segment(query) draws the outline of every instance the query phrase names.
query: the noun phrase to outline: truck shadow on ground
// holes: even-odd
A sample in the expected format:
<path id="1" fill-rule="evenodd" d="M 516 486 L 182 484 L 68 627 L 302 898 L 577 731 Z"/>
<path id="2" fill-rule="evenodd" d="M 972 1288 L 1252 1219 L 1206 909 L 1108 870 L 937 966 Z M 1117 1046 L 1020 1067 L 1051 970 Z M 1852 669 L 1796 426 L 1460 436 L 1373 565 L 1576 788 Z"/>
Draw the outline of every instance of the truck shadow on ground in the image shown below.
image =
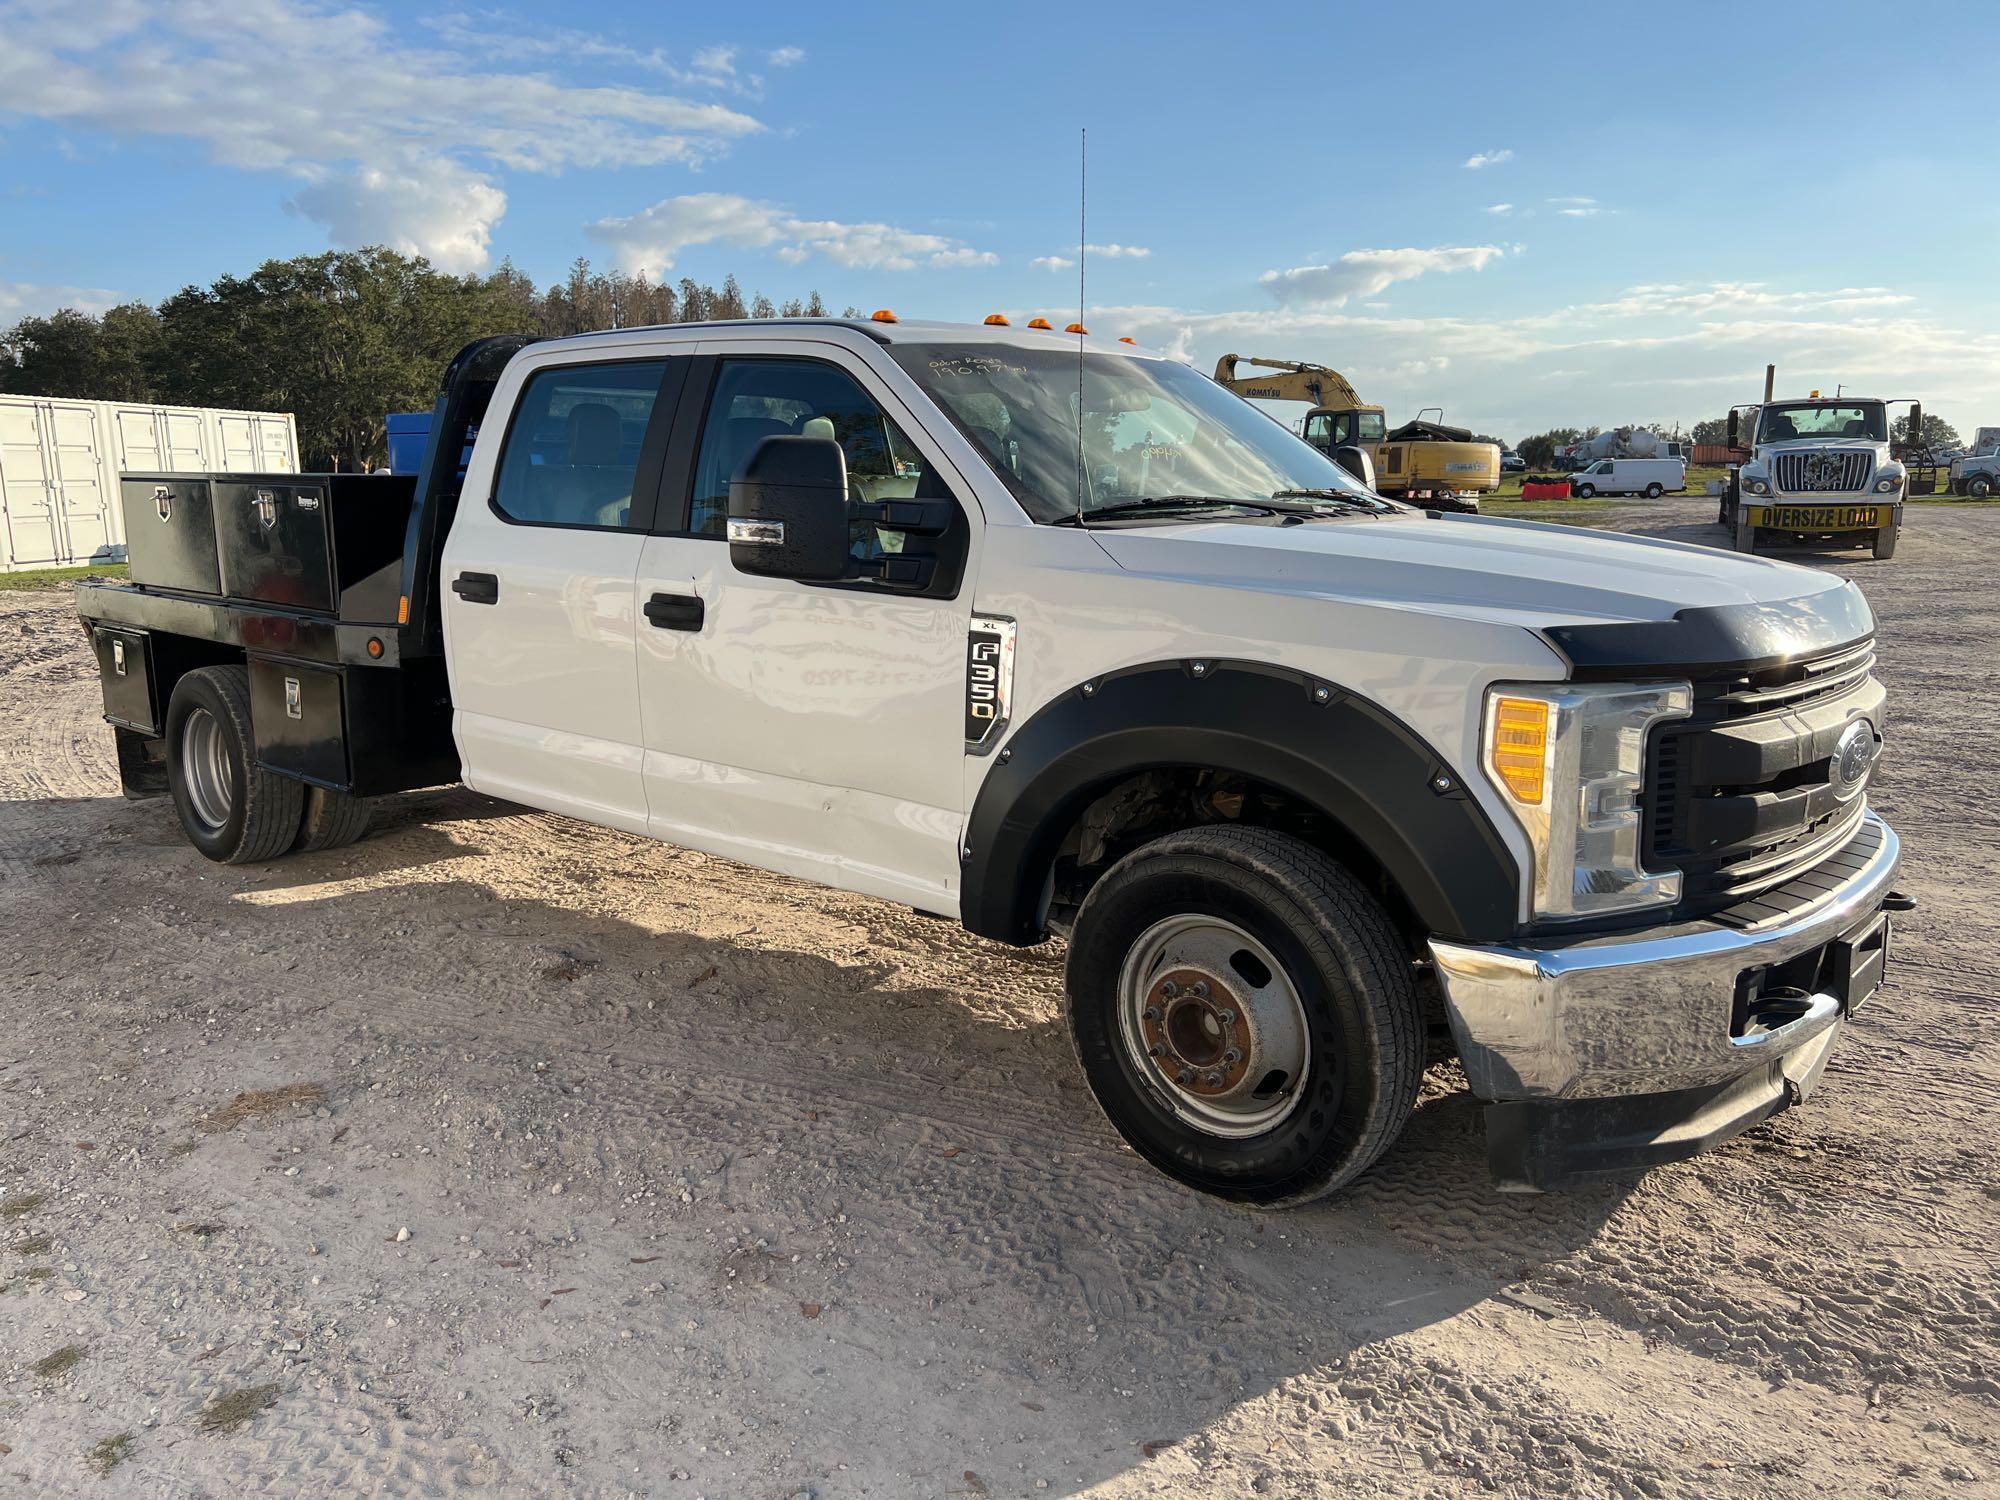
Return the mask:
<path id="1" fill-rule="evenodd" d="M 565 1282 L 623 1270 L 633 1245 L 613 1182 L 645 1176 L 655 1159 L 681 1162 L 698 1207 L 662 1222 L 646 1247 L 694 1279 L 725 1228 L 804 1248 L 837 1214 L 852 1230 L 837 1284 L 799 1290 L 839 1308 L 841 1323 L 799 1320 L 782 1297 L 732 1310 L 722 1323 L 753 1342 L 758 1388 L 813 1387 L 814 1426 L 829 1434 L 869 1429 L 876 1392 L 895 1388 L 917 1416 L 907 1442 L 880 1426 L 852 1462 L 926 1484 L 956 1479 L 929 1436 L 939 1425 L 962 1434 L 968 1468 L 1042 1451 L 1063 1456 L 1049 1476 L 1063 1494 L 1120 1474 L 1302 1375 L 1341 1369 L 1371 1346 L 1451 1319 L 1541 1266 L 1586 1249 L 1624 1198 L 1622 1188 L 1550 1199 L 1504 1197 L 1487 1183 L 1476 1103 L 1437 1084 L 1387 1158 L 1340 1199 L 1303 1212 L 1259 1216 L 1199 1195 L 1154 1172 L 1115 1139 L 1080 1082 L 1058 1008 L 1060 953 L 1016 953 L 878 905 L 713 860 L 693 865 L 678 852 L 454 791 L 392 801 L 378 831 L 356 847 L 270 866 L 255 888 L 307 890 L 331 880 L 390 883 L 266 907 L 265 952 L 291 923 L 331 967 L 241 976 L 265 1030 L 283 1034 L 289 1009 L 373 1033 L 388 1054 L 498 1059 L 510 1081 L 540 1061 L 527 1089 L 445 1063 L 425 1087 L 480 1102 L 498 1137 L 536 1139 L 545 1170 L 567 1173 Z M 482 1334 L 522 1363 L 574 1362 L 578 1402 L 651 1390 L 644 1417 L 703 1394 L 681 1389 L 652 1341 L 570 1348 L 562 1334 L 519 1322 Z M 587 909 L 498 891 L 464 828 L 510 817 L 565 848 L 595 847 L 605 868 Z M 177 844 L 125 868 L 124 878 L 173 879 L 201 862 Z M 747 934 L 705 935 L 700 914 L 728 908 L 750 924 Z M 168 805 L 135 804 L 112 821 L 173 817 Z M 626 1472 L 626 1452 L 603 1452 L 601 1479 Z M 939 1373 L 912 1387 L 909 1365 L 921 1358 Z M 1033 1411 L 1042 1431 L 1007 1445 Z M 424 875 L 416 909 L 401 875 Z M 519 1215 L 511 1198 L 477 1212 Z M 500 1430 L 475 1434 L 508 1452 Z M 143 988 L 145 974 L 103 979 Z"/>

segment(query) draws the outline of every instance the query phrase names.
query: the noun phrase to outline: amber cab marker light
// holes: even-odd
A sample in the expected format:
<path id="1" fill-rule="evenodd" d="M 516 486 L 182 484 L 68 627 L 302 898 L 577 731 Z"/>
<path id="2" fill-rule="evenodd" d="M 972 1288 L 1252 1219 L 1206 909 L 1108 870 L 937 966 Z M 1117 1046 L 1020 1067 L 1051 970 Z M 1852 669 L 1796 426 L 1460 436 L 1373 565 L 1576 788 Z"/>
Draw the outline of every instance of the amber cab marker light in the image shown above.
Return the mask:
<path id="1" fill-rule="evenodd" d="M 1052 331 L 1052 324 L 1045 318 L 1031 318 L 1026 325 L 1028 328 L 1046 331 Z"/>
<path id="2" fill-rule="evenodd" d="M 405 625 L 409 624 L 410 606 L 408 595 L 400 596 L 398 612 L 398 625 Z"/>
<path id="3" fill-rule="evenodd" d="M 367 654 L 373 659 L 381 659 L 385 651 L 384 642 L 378 637 L 369 637 L 366 643 Z"/>
<path id="4" fill-rule="evenodd" d="M 1011 326 L 1007 317 L 999 313 L 991 313 L 984 320 L 985 326 L 999 326 L 1004 327 Z"/>
<path id="5" fill-rule="evenodd" d="M 885 308 L 874 311 L 871 315 L 871 320 L 882 323 L 895 323 L 899 321 L 895 313 L 891 310 Z"/>
<path id="6" fill-rule="evenodd" d="M 1088 330 L 1083 324 L 1078 322 L 1069 324 L 1065 329 L 1066 333 L 1076 334 L 1080 335 L 1087 334 Z"/>
<path id="7" fill-rule="evenodd" d="M 1546 793 L 1545 777 L 1550 709 L 1546 702 L 1529 699 L 1502 697 L 1495 703 L 1492 738 L 1489 752 L 1492 768 L 1517 802 L 1529 806 L 1540 806 Z"/>
<path id="8" fill-rule="evenodd" d="M 1130 336 L 1120 336 L 1118 342 L 1136 346 L 1137 342 L 1136 339 Z"/>

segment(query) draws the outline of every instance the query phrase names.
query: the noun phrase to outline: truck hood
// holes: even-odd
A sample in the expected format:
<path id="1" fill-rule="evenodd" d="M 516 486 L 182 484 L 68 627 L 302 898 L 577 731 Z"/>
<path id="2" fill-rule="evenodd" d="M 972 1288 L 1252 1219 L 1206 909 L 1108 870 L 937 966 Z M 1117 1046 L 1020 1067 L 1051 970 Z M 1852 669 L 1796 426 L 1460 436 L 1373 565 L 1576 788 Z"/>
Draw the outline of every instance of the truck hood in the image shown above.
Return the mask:
<path id="1" fill-rule="evenodd" d="M 1446 515 L 1347 520 L 1278 526 L 1222 521 L 1098 531 L 1096 537 L 1120 568 L 1158 578 L 1266 594 L 1275 592 L 1518 626 L 1538 632 L 1578 662 L 1577 640 L 1621 641 L 1632 660 L 1695 662 L 1782 658 L 1868 635 L 1873 623 L 1857 588 L 1835 576 L 1791 564 L 1685 543 L 1493 517 Z"/>

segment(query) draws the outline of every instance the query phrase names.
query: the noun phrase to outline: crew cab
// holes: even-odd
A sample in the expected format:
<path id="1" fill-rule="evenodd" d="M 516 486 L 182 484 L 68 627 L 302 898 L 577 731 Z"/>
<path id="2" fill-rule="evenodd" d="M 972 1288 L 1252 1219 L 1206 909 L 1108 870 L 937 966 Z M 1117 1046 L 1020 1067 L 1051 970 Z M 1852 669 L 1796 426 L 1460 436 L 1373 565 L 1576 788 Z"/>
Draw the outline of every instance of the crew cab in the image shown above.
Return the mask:
<path id="1" fill-rule="evenodd" d="M 1884 722 L 1868 605 L 1854 585 L 1822 573 L 1684 544 L 1402 507 L 1183 363 L 1078 333 L 904 322 L 875 318 L 702 324 L 472 345 L 446 371 L 421 472 L 413 478 L 293 475 L 127 476 L 131 580 L 79 588 L 128 793 L 170 796 L 186 837 L 208 858 L 242 863 L 358 838 L 371 796 L 446 783 L 921 909 L 1007 946 L 1067 937 L 1068 1021 L 1084 1077 L 1112 1123 L 1142 1158 L 1198 1189 L 1262 1206 L 1306 1202 L 1367 1171 L 1403 1129 L 1431 1055 L 1454 1050 L 1487 1110 L 1488 1159 L 1502 1187 L 1552 1189 L 1689 1155 L 1803 1098 L 1886 964 L 1898 840 L 1866 802 Z"/>

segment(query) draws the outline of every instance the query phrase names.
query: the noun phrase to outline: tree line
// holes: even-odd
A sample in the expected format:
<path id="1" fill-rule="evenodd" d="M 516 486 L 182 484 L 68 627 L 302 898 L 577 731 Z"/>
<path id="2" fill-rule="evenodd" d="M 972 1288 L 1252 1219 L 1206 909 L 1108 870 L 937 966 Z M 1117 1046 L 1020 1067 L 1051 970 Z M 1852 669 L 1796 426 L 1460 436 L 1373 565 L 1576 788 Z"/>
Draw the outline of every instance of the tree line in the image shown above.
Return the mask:
<path id="1" fill-rule="evenodd" d="M 309 469 L 367 469 L 384 462 L 386 413 L 431 408 L 445 364 L 464 345 L 483 336 L 512 332 L 552 337 L 613 328 L 723 319 L 827 315 L 819 293 L 780 302 L 744 291 L 733 274 L 718 287 L 683 278 L 675 284 L 593 267 L 579 257 L 566 279 L 542 288 L 508 262 L 484 277 L 441 274 L 424 259 L 373 247 L 266 262 L 247 276 L 223 276 L 207 286 L 188 286 L 156 306 L 135 300 L 95 314 L 69 309 L 23 319 L 0 334 L 0 392 L 46 396 L 293 412 L 297 420 L 302 464 Z"/>

